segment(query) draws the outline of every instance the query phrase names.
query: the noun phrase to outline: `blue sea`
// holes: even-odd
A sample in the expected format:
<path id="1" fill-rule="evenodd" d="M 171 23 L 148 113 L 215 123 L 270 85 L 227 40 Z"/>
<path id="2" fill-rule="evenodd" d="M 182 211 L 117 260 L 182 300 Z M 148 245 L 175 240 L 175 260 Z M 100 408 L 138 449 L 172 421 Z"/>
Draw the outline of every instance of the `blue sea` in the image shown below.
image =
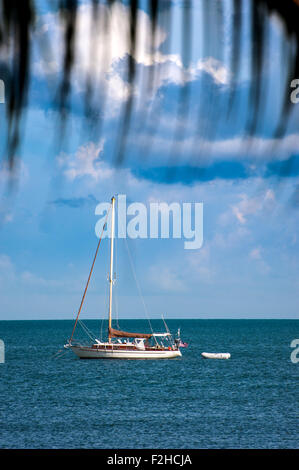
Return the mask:
<path id="1" fill-rule="evenodd" d="M 292 364 L 290 342 L 299 336 L 299 320 L 168 320 L 168 326 L 174 333 L 180 326 L 182 339 L 190 345 L 182 350 L 183 358 L 156 361 L 80 360 L 70 351 L 58 358 L 53 357 L 70 336 L 74 321 L 0 321 L 0 338 L 4 339 L 6 351 L 5 363 L 0 365 L 0 448 L 155 448 L 159 449 L 176 448 L 299 448 L 299 438 L 299 363 Z M 121 328 L 133 331 L 149 331 L 147 322 L 122 319 Z M 204 352 L 231 352 L 231 360 L 205 360 L 200 356 Z M 91 331 L 99 332 L 99 323 L 89 319 L 85 323 Z M 161 321 L 153 320 L 154 329 L 161 330 Z"/>

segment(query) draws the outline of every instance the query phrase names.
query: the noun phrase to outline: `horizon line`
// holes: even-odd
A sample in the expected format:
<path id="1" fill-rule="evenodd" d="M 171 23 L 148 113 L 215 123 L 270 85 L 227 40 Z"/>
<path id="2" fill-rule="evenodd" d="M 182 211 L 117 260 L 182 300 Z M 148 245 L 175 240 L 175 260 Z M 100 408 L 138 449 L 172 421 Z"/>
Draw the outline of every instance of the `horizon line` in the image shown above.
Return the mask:
<path id="1" fill-rule="evenodd" d="M 197 317 L 171 317 L 165 318 L 164 316 L 164 320 L 298 320 L 299 322 L 299 318 L 289 317 L 283 317 L 285 318 L 279 317 L 211 317 L 207 318 Z M 75 318 L 24 318 L 2 319 L 0 317 L 0 322 L 3 321 L 75 321 Z M 140 321 L 157 320 L 162 320 L 162 318 L 152 317 L 147 318 L 127 317 L 119 318 L 117 320 L 136 320 Z M 92 318 L 84 318 L 84 321 L 88 320 L 99 321 L 108 321 L 108 319 Z"/>

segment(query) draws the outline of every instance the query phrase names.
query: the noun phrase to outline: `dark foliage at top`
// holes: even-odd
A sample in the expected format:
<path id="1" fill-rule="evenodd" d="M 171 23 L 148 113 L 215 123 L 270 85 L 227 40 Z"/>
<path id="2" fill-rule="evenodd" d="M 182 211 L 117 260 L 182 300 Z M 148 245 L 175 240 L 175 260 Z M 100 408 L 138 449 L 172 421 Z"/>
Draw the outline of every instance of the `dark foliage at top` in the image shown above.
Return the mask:
<path id="1" fill-rule="evenodd" d="M 5 78 L 6 86 L 7 138 L 7 158 L 12 169 L 15 154 L 20 142 L 20 120 L 26 106 L 31 70 L 32 39 L 38 7 L 38 0 L 0 0 L 0 75 Z M 257 118 L 263 111 L 261 104 L 261 74 L 265 58 L 267 38 L 269 33 L 267 21 L 271 13 L 276 12 L 284 25 L 284 44 L 287 66 L 285 77 L 286 94 L 274 135 L 281 136 L 285 132 L 287 120 L 290 111 L 289 86 L 291 80 L 299 76 L 299 53 L 298 49 L 299 39 L 299 2 L 292 0 L 251 0 L 249 14 L 251 45 L 250 55 L 251 79 L 251 88 L 250 92 L 251 106 L 248 112 L 248 118 L 244 124 L 246 133 L 253 135 L 256 131 Z M 72 83 L 72 71 L 75 59 L 76 22 L 79 4 L 79 0 L 57 0 L 55 7 L 59 13 L 59 20 L 64 33 L 62 78 L 56 96 L 61 117 L 61 128 L 67 116 L 68 104 Z M 214 46 L 219 51 L 223 46 L 222 38 L 220 33 L 223 21 L 225 0 L 216 3 L 206 0 L 203 1 L 204 31 L 198 31 L 198 41 L 202 41 L 203 50 L 209 53 Z M 241 37 L 244 20 L 243 10 L 245 2 L 241 0 L 230 0 L 233 25 L 232 31 L 231 68 L 235 77 L 239 77 L 241 58 L 243 53 Z M 136 64 L 134 58 L 136 42 L 139 0 L 130 0 L 124 3 L 128 4 L 130 19 L 130 52 L 127 57 L 127 81 L 133 85 L 136 77 Z M 118 152 L 115 158 L 120 163 L 125 157 L 126 140 L 130 130 L 130 122 L 134 106 L 134 94 L 129 95 L 120 118 L 121 127 L 118 136 Z M 192 42 L 194 37 L 191 33 L 192 0 L 186 1 L 183 9 L 181 25 L 182 31 L 182 54 L 184 65 L 191 61 Z M 148 0 L 147 7 L 151 20 L 151 37 L 152 51 L 154 51 L 155 36 L 160 12 L 167 8 L 171 16 L 172 2 L 163 0 Z M 88 117 L 94 120 L 101 120 L 100 115 L 92 114 L 90 103 L 93 84 L 87 82 L 85 92 L 85 107 Z M 111 9 L 115 0 L 91 0 L 94 18 L 99 14 L 99 6 L 102 2 Z M 188 86 L 184 86 L 179 98 L 186 108 L 190 107 Z M 234 91 L 232 87 L 229 106 L 232 106 L 234 99 Z M 167 26 L 170 35 L 176 31 L 170 31 L 170 19 Z M 152 83 L 150 77 L 147 82 Z"/>

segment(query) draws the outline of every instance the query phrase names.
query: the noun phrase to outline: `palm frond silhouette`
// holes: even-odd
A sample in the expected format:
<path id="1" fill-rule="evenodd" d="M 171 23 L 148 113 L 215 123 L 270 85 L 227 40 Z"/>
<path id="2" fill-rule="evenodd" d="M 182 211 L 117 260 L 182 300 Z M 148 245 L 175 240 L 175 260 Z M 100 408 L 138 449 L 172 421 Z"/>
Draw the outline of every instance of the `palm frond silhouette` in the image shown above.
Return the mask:
<path id="1" fill-rule="evenodd" d="M 242 57 L 248 53 L 250 73 L 250 103 L 246 117 L 242 123 L 244 134 L 254 136 L 257 130 L 257 123 L 262 119 L 265 106 L 262 90 L 262 75 L 268 56 L 267 44 L 271 41 L 269 30 L 269 17 L 274 14 L 279 18 L 283 28 L 283 40 L 281 46 L 284 52 L 285 64 L 283 80 L 285 91 L 280 110 L 273 118 L 275 125 L 273 137 L 283 136 L 286 131 L 291 105 L 290 96 L 290 81 L 299 76 L 299 2 L 292 0 L 252 0 L 248 2 L 244 0 L 202 1 L 203 26 L 196 31 L 192 31 L 192 8 L 195 2 L 191 0 L 182 2 L 180 25 L 180 31 L 172 28 L 172 19 L 173 1 L 149 0 L 142 3 L 150 19 L 150 56 L 148 74 L 143 76 L 144 86 L 149 93 L 159 77 L 158 62 L 155 58 L 157 53 L 157 33 L 161 24 L 171 38 L 174 34 L 181 37 L 181 56 L 184 69 L 188 70 L 192 62 L 192 51 L 195 46 L 202 49 L 207 58 L 216 53 L 219 58 L 227 55 L 233 77 L 227 108 L 227 116 L 231 113 L 236 97 L 236 84 L 242 71 Z M 40 39 L 34 35 L 39 14 L 39 2 L 35 0 L 0 0 L 0 75 L 5 81 L 6 91 L 7 147 L 6 155 L 10 168 L 14 168 L 15 156 L 20 144 L 20 124 L 22 116 L 27 107 L 28 89 L 33 70 L 31 58 L 33 49 Z M 76 59 L 76 39 L 78 32 L 78 13 L 81 3 L 77 0 L 57 0 L 52 6 L 56 13 L 63 39 L 61 45 L 63 58 L 57 87 L 53 93 L 53 99 L 56 103 L 61 117 L 61 137 L 67 119 L 72 88 L 72 76 Z M 128 10 L 129 21 L 128 36 L 128 52 L 125 59 L 125 75 L 129 90 L 133 90 L 137 75 L 136 58 L 137 53 L 141 2 L 137 0 L 129 0 L 123 3 Z M 90 126 L 95 129 L 99 140 L 104 117 L 105 91 L 101 86 L 102 97 L 100 104 L 95 92 L 97 86 L 95 78 L 88 77 L 82 86 L 85 114 Z M 130 134 L 130 125 L 135 107 L 135 95 L 130 91 L 119 114 L 118 143 L 113 162 L 120 163 L 126 158 L 126 143 Z M 90 0 L 93 21 L 91 27 L 105 29 L 111 11 L 118 2 L 114 0 Z M 187 79 L 178 96 L 177 113 L 187 117 L 190 107 L 195 105 L 190 100 L 190 84 Z M 223 40 L 223 28 L 225 13 L 229 7 L 231 22 L 228 41 Z M 250 50 L 244 51 L 242 37 L 245 28 L 250 39 Z M 49 56 L 50 44 L 44 43 L 38 46 L 46 61 Z M 106 60 L 109 53 L 109 46 L 98 44 L 105 49 L 105 54 L 101 54 L 101 60 Z M 150 108 L 144 118 L 144 122 L 151 122 Z M 178 125 L 176 132 L 181 141 L 183 137 L 183 132 Z M 151 123 L 153 137 L 155 132 L 155 125 Z M 215 124 L 213 133 L 217 134 L 217 121 Z M 87 56 L 96 51 L 86 51 Z M 223 115 L 219 115 L 218 120 L 223 119 Z M 199 95 L 197 105 L 201 103 Z"/>

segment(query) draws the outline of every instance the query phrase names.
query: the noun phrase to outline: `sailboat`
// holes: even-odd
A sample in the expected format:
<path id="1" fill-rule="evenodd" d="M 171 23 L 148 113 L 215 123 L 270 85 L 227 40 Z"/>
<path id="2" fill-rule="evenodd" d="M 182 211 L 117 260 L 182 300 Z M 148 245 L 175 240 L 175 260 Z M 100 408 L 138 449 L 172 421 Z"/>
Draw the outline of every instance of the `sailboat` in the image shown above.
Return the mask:
<path id="1" fill-rule="evenodd" d="M 138 333 L 123 331 L 112 327 L 112 311 L 113 277 L 114 245 L 115 209 L 115 197 L 112 197 L 110 209 L 107 213 L 106 220 L 98 244 L 82 299 L 70 339 L 64 347 L 69 348 L 81 359 L 168 359 L 181 357 L 180 347 L 182 343 L 180 339 L 180 334 L 174 339 L 167 326 L 164 320 L 166 332 L 162 333 Z M 87 345 L 82 344 L 73 339 L 74 334 L 79 318 L 97 255 L 110 210 L 111 210 L 111 232 L 110 255 L 109 292 L 108 335 L 107 341 L 102 341 L 96 338 L 91 344 Z"/>

